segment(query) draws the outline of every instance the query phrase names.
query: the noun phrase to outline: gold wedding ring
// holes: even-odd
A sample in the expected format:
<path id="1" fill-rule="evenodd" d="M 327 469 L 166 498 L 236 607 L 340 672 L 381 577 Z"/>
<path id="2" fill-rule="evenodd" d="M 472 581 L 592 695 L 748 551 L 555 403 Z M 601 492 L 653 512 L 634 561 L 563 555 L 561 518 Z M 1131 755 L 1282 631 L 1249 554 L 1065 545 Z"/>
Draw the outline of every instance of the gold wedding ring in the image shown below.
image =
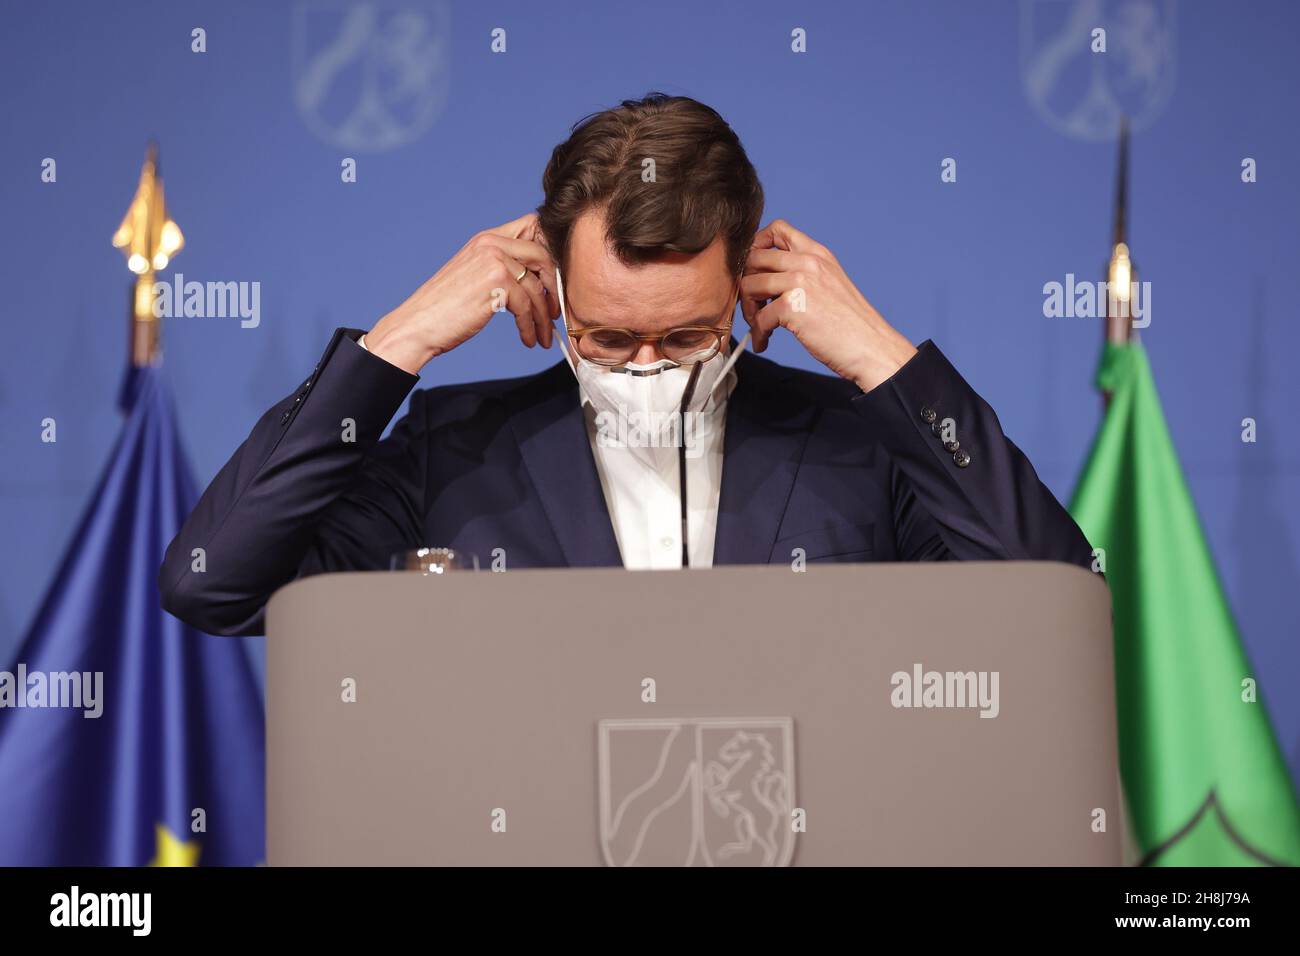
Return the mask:
<path id="1" fill-rule="evenodd" d="M 520 283 L 525 276 L 528 272 L 526 265 L 519 275 L 515 277 L 516 283 Z"/>

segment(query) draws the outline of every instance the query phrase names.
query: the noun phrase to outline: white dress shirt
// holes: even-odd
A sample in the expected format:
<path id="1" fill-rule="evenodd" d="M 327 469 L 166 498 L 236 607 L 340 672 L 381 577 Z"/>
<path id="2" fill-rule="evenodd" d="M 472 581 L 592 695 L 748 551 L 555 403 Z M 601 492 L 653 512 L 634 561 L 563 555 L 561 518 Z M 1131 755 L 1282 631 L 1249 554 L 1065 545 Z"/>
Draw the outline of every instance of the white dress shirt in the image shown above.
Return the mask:
<path id="1" fill-rule="evenodd" d="M 621 448 L 599 436 L 594 412 L 585 393 L 581 396 L 594 458 L 624 566 L 629 569 L 674 569 L 682 566 L 680 483 L 680 452 L 676 446 Z M 687 426 L 687 499 L 689 566 L 705 569 L 712 566 L 722 473 L 727 400 L 736 382 L 735 368 L 718 384 L 714 407 L 706 413 L 696 413 Z"/>
<path id="2" fill-rule="evenodd" d="M 623 564 L 629 570 L 681 568 L 680 452 L 675 446 L 629 448 L 600 435 L 593 408 L 585 392 L 579 390 L 589 439 Z M 727 401 L 738 379 L 734 366 L 717 386 L 711 410 L 696 414 L 687 429 L 688 448 L 687 461 L 688 546 L 691 568 L 712 567 L 722 473 Z M 364 349 L 364 334 L 357 341 Z"/>

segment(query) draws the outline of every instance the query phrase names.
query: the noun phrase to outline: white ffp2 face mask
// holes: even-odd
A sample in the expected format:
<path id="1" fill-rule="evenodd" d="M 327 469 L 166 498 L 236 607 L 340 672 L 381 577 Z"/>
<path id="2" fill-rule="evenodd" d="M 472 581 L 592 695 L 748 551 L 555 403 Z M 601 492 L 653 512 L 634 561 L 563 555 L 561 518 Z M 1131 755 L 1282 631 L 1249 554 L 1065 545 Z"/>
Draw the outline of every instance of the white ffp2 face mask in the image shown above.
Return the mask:
<path id="1" fill-rule="evenodd" d="M 688 405 L 683 410 L 682 402 L 696 366 L 685 366 L 667 359 L 645 365 L 633 363 L 612 367 L 598 365 L 581 357 L 566 336 L 561 345 L 567 361 L 596 412 L 622 416 L 635 416 L 646 422 L 659 422 L 682 411 L 700 413 L 715 407 L 728 374 L 750 339 L 747 335 L 730 355 L 720 353 L 698 366 L 698 372 Z M 562 317 L 567 328 L 562 279 L 557 266 L 556 275 Z"/>

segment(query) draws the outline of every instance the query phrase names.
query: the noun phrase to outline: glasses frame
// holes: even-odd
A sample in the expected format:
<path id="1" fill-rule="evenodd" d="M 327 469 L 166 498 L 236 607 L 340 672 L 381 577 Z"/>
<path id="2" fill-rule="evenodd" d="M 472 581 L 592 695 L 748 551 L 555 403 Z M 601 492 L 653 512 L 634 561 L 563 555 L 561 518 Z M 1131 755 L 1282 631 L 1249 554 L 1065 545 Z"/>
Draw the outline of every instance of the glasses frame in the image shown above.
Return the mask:
<path id="1" fill-rule="evenodd" d="M 739 280 L 734 289 L 725 324 L 716 327 L 696 325 L 678 326 L 658 335 L 640 335 L 628 329 L 614 326 L 596 326 L 576 330 L 572 328 L 569 318 L 570 311 L 566 300 L 561 302 L 565 330 L 579 356 L 585 360 L 606 367 L 615 368 L 626 364 L 634 358 L 642 343 L 654 343 L 660 354 L 664 354 L 663 342 L 674 333 L 690 331 L 711 333 L 716 339 L 715 352 L 705 359 L 688 362 L 679 362 L 675 359 L 668 359 L 681 366 L 687 367 L 709 360 L 721 353 L 734 325 L 734 313 L 739 301 Z M 636 341 L 637 347 L 628 358 L 620 361 L 606 361 L 588 356 L 582 353 L 580 339 L 593 332 L 612 332 L 624 333 Z M 567 295 L 562 295 L 562 299 L 567 299 Z"/>

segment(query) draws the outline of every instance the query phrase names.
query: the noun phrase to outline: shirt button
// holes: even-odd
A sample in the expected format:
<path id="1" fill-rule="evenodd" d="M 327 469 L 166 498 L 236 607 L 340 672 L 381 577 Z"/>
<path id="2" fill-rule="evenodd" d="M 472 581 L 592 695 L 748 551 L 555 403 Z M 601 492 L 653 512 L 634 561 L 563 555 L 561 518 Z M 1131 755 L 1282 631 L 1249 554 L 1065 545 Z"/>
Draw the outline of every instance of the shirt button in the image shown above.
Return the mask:
<path id="1" fill-rule="evenodd" d="M 937 414 L 934 409 L 928 406 L 924 406 L 920 411 L 921 418 L 926 424 L 934 423 L 937 417 Z"/>
<path id="2" fill-rule="evenodd" d="M 968 466 L 972 458 L 966 450 L 958 450 L 953 456 L 954 463 L 960 468 L 964 468 Z"/>
<path id="3" fill-rule="evenodd" d="M 668 537 L 663 537 L 660 541 L 661 546 L 666 549 L 670 549 L 674 547 L 675 543 L 675 539 Z"/>

